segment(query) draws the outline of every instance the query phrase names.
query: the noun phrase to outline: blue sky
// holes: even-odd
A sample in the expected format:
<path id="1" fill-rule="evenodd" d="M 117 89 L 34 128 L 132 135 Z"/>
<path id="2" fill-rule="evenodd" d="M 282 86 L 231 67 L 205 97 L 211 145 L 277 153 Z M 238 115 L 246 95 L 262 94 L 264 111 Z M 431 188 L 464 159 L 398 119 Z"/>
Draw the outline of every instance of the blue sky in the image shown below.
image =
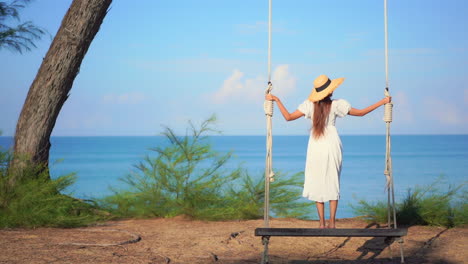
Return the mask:
<path id="1" fill-rule="evenodd" d="M 263 95 L 267 79 L 267 40 L 268 0 L 250 0 L 224 1 L 215 0 L 183 1 L 144 0 L 139 1 L 114 0 L 112 7 L 85 57 L 68 99 L 61 111 L 53 132 L 55 136 L 106 135 L 158 135 L 163 124 L 183 132 L 189 119 L 197 123 L 215 113 L 218 118 L 217 128 L 227 135 L 265 135 L 265 119 L 263 111 Z M 363 108 L 382 98 L 385 81 L 384 63 L 383 0 L 273 1 L 273 46 L 272 53 L 274 93 L 279 96 L 291 112 L 306 98 L 311 90 L 314 78 L 321 74 L 328 74 L 331 78 L 346 77 L 345 83 L 334 92 L 334 97 L 347 99 L 355 108 Z M 389 21 L 390 89 L 395 104 L 392 134 L 468 134 L 468 34 L 466 34 L 468 2 L 463 0 L 438 1 L 434 0 L 388 0 Z M 4 135 L 13 135 L 18 117 L 27 92 L 52 41 L 51 37 L 45 37 L 38 43 L 38 48 L 21 55 L 5 49 L 0 49 L 0 128 Z M 33 2 L 21 12 L 22 21 L 31 21 L 47 30 L 54 36 L 72 0 L 44 0 Z M 341 134 L 384 134 L 383 109 L 379 109 L 363 118 L 347 117 L 336 122 Z M 276 109 L 273 119 L 273 135 L 306 135 L 310 126 L 309 120 L 301 119 L 287 124 Z"/>

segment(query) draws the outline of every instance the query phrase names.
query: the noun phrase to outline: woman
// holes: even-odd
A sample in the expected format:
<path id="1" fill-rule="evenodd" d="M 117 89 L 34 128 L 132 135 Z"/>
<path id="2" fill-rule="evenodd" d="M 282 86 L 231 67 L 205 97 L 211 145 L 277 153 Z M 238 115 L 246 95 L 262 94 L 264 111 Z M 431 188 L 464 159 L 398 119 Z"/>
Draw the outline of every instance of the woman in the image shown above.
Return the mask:
<path id="1" fill-rule="evenodd" d="M 348 102 L 342 99 L 332 100 L 331 98 L 333 91 L 345 80 L 342 78 L 331 80 L 325 75 L 321 75 L 314 80 L 314 87 L 308 99 L 303 102 L 294 112 L 289 113 L 278 97 L 270 94 L 266 95 L 266 100 L 271 100 L 276 102 L 282 114 L 286 121 L 291 121 L 303 116 L 312 120 L 312 126 L 308 146 L 305 170 L 305 178 L 303 196 L 310 200 L 315 201 L 320 221 L 320 228 L 326 228 L 324 214 L 324 202 L 329 201 L 330 205 L 330 216 L 328 228 L 335 228 L 335 218 L 338 202 L 340 195 L 340 187 L 339 183 L 342 161 L 342 147 L 340 139 L 335 126 L 335 121 L 336 117 L 344 117 L 345 115 L 362 116 L 391 101 L 391 97 L 387 97 L 368 107 L 363 109 L 358 109 L 352 108 Z"/>

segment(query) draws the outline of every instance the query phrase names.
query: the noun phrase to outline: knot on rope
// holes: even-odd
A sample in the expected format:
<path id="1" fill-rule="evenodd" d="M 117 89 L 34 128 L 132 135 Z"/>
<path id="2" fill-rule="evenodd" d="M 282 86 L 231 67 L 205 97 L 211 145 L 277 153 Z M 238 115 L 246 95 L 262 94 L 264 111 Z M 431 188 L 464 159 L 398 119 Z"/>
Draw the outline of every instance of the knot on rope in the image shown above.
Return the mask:
<path id="1" fill-rule="evenodd" d="M 390 186 L 391 182 L 391 178 L 390 171 L 387 169 L 385 169 L 384 174 L 386 178 L 386 181 L 385 190 L 388 190 Z"/>
<path id="2" fill-rule="evenodd" d="M 392 110 L 393 104 L 391 103 L 386 103 L 384 107 L 384 116 L 383 120 L 388 123 L 392 122 Z M 387 97 L 391 96 L 390 95 L 388 87 L 387 86 L 384 90 L 384 95 Z"/>
<path id="3" fill-rule="evenodd" d="M 388 123 L 392 122 L 392 112 L 393 104 L 391 103 L 386 103 L 384 107 L 385 111 L 384 112 L 384 116 L 383 120 Z"/>
<path id="4" fill-rule="evenodd" d="M 269 116 L 273 116 L 274 101 L 273 103 L 273 101 L 265 100 L 264 103 L 264 108 L 265 114 Z"/>
<path id="5" fill-rule="evenodd" d="M 270 182 L 274 182 L 275 179 L 274 178 L 275 175 L 273 171 L 272 171 L 269 176 L 269 180 Z"/>
<path id="6" fill-rule="evenodd" d="M 273 101 L 265 100 L 264 103 L 264 110 L 266 115 L 269 116 L 273 116 L 274 103 Z M 269 94 L 273 88 L 271 82 L 268 82 L 268 86 L 265 92 L 265 94 Z"/>

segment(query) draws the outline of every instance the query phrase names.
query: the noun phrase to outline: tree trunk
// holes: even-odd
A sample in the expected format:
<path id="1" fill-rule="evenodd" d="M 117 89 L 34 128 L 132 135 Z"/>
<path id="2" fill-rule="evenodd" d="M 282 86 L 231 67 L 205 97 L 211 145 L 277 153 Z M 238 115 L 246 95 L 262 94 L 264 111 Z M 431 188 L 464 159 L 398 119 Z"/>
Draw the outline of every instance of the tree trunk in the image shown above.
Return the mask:
<path id="1" fill-rule="evenodd" d="M 28 163 L 48 166 L 50 143 L 50 136 L 54 127 L 59 113 L 68 96 L 74 80 L 79 71 L 81 63 L 93 39 L 97 33 L 110 5 L 113 0 L 74 0 L 63 19 L 60 27 L 48 51 L 30 88 L 18 121 L 15 134 L 14 151 L 15 159 L 10 165 L 10 169 L 21 170 Z"/>

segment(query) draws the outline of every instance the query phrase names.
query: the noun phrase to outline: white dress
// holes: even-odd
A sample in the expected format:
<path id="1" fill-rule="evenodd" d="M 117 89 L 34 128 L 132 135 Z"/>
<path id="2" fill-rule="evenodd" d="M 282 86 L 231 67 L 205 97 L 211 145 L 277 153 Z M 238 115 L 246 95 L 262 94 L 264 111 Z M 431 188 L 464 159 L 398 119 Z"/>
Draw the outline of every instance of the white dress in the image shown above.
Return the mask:
<path id="1" fill-rule="evenodd" d="M 344 117 L 349 113 L 351 106 L 348 102 L 342 99 L 334 100 L 333 99 L 326 127 L 323 135 L 317 139 L 314 138 L 312 133 L 313 129 L 313 124 L 310 132 L 305 169 L 305 176 L 303 196 L 313 201 L 324 202 L 331 200 L 338 200 L 340 197 L 340 175 L 342 163 L 342 145 L 335 124 L 336 117 Z M 307 100 L 298 106 L 298 110 L 305 114 L 305 118 L 313 119 L 314 107 L 314 103 Z"/>

